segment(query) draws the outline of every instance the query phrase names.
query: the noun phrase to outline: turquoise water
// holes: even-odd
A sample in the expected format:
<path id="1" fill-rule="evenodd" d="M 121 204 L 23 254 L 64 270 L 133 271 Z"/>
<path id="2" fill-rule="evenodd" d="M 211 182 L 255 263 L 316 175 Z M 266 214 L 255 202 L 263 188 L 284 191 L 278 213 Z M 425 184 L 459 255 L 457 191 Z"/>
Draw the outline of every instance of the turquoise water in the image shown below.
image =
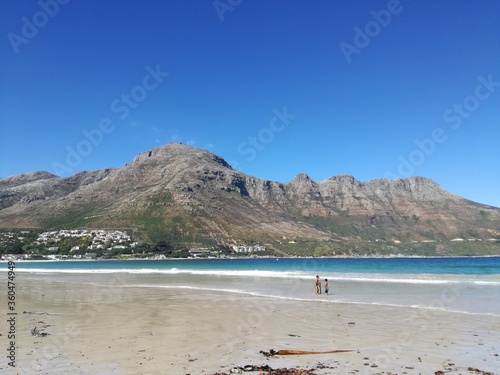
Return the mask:
<path id="1" fill-rule="evenodd" d="M 372 272 L 389 274 L 393 273 L 430 274 L 453 274 L 486 275 L 500 274 L 500 257 L 454 257 L 450 258 L 264 258 L 242 259 L 187 259 L 154 261 L 150 260 L 135 260 L 117 261 L 113 260 L 97 261 L 58 261 L 54 262 L 44 261 L 29 262 L 29 261 L 18 262 L 18 269 L 34 269 L 89 270 L 93 269 L 112 270 L 126 270 L 149 269 L 167 270 L 171 269 L 192 270 L 260 270 L 284 272 L 293 271 L 311 271 L 315 270 L 327 272 Z"/>
<path id="2" fill-rule="evenodd" d="M 211 293 L 218 298 L 243 298 L 256 296 L 294 300 L 322 301 L 326 303 L 345 303 L 386 305 L 452 311 L 464 313 L 500 315 L 500 257 L 448 258 L 268 258 L 246 259 L 192 259 L 153 261 L 149 260 L 111 261 L 61 261 L 17 262 L 18 280 L 24 278 L 34 279 L 42 283 L 73 283 L 99 285 L 110 285 L 127 289 L 128 287 L 182 289 Z M 314 280 L 316 275 L 329 280 L 330 294 L 314 295 Z"/>

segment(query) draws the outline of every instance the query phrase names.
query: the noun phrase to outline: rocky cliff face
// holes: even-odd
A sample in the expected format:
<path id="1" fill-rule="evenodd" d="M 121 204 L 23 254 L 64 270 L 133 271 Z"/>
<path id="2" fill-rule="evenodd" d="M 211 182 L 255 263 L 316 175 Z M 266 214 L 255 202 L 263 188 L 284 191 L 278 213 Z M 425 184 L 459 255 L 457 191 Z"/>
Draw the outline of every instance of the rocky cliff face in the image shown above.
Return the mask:
<path id="1" fill-rule="evenodd" d="M 45 172 L 36 172 L 0 179 L 0 226 L 4 228 L 19 227 L 110 227 L 129 228 L 147 239 L 156 240 L 164 237 L 189 242 L 217 241 L 227 243 L 249 240 L 266 241 L 280 241 L 284 239 L 312 239 L 320 241 L 430 241 L 473 237 L 478 240 L 490 240 L 500 233 L 500 209 L 475 203 L 451 194 L 429 179 L 422 177 L 393 180 L 380 179 L 362 182 L 349 175 L 334 176 L 318 183 L 305 174 L 298 174 L 292 181 L 285 183 L 264 180 L 238 172 L 221 158 L 206 151 L 181 144 L 168 144 L 140 154 L 122 168 L 79 173 L 63 179 Z"/>

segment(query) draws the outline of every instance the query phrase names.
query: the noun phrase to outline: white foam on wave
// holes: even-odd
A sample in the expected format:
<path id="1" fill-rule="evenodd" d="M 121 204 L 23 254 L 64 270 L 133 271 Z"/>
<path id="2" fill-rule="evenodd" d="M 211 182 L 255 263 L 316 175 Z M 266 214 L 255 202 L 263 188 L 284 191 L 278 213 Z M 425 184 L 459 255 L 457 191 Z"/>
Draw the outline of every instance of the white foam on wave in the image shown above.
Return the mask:
<path id="1" fill-rule="evenodd" d="M 141 268 L 141 269 L 124 268 L 120 269 L 53 269 L 31 268 L 18 268 L 16 272 L 22 272 L 40 274 L 51 274 L 55 273 L 70 274 L 114 274 L 119 273 L 143 275 L 149 274 L 206 276 L 221 277 L 266 278 L 312 280 L 313 276 L 302 271 L 279 271 L 257 270 L 226 270 L 204 269 L 180 269 L 176 268 L 162 269 Z M 334 282 L 384 283 L 415 284 L 440 285 L 453 284 L 461 284 L 491 286 L 500 286 L 500 280 L 498 276 L 486 275 L 488 276 L 473 277 L 469 275 L 423 274 L 393 274 L 377 273 L 364 274 L 358 273 L 326 273 L 321 276 L 327 278 Z"/>
<path id="2" fill-rule="evenodd" d="M 181 269 L 174 268 L 166 269 L 152 269 L 148 268 L 136 269 L 53 269 L 27 268 L 19 269 L 18 267 L 18 272 L 37 273 L 54 273 L 77 274 L 111 274 L 116 273 L 139 274 L 155 274 L 178 275 L 195 275 L 218 276 L 251 277 L 297 278 L 304 279 L 309 279 L 312 277 L 301 272 L 287 271 L 282 272 L 278 271 L 254 270 L 211 270 Z"/>
<path id="3" fill-rule="evenodd" d="M 365 274 L 362 275 L 358 274 L 356 275 L 350 275 L 333 277 L 332 280 L 342 281 L 380 283 L 391 283 L 414 284 L 442 285 L 451 284 L 460 284 L 483 285 L 500 286 L 500 279 L 494 280 L 488 280 L 482 279 L 480 280 L 463 275 L 434 275 L 418 274 L 390 275 L 394 277 L 386 277 L 386 274 L 371 274 L 368 276 Z M 485 278 L 490 276 L 481 276 Z"/>

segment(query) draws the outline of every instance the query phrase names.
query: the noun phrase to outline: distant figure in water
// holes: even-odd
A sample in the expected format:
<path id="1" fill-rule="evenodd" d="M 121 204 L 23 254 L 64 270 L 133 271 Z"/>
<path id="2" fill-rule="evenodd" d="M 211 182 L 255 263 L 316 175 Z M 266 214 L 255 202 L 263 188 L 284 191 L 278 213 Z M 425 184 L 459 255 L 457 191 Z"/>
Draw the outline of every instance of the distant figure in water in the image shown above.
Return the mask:
<path id="1" fill-rule="evenodd" d="M 315 288 L 315 294 L 321 294 L 321 284 L 320 280 L 319 275 L 316 275 Z"/>
<path id="2" fill-rule="evenodd" d="M 324 284 L 324 288 L 325 294 L 329 295 L 328 294 L 329 290 L 328 283 L 328 279 L 325 278 Z"/>

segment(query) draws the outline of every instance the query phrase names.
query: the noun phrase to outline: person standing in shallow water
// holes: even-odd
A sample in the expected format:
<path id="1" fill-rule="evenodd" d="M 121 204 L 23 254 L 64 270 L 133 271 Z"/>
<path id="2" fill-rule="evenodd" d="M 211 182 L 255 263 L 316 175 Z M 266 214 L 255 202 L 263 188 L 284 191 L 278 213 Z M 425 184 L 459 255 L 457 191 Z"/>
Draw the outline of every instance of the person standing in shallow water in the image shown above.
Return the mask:
<path id="1" fill-rule="evenodd" d="M 328 283 L 328 279 L 325 278 L 324 284 L 324 288 L 325 294 L 327 294 L 328 296 L 329 288 Z"/>
<path id="2" fill-rule="evenodd" d="M 316 275 L 315 286 L 315 294 L 321 294 L 321 283 L 319 277 L 319 275 Z"/>

